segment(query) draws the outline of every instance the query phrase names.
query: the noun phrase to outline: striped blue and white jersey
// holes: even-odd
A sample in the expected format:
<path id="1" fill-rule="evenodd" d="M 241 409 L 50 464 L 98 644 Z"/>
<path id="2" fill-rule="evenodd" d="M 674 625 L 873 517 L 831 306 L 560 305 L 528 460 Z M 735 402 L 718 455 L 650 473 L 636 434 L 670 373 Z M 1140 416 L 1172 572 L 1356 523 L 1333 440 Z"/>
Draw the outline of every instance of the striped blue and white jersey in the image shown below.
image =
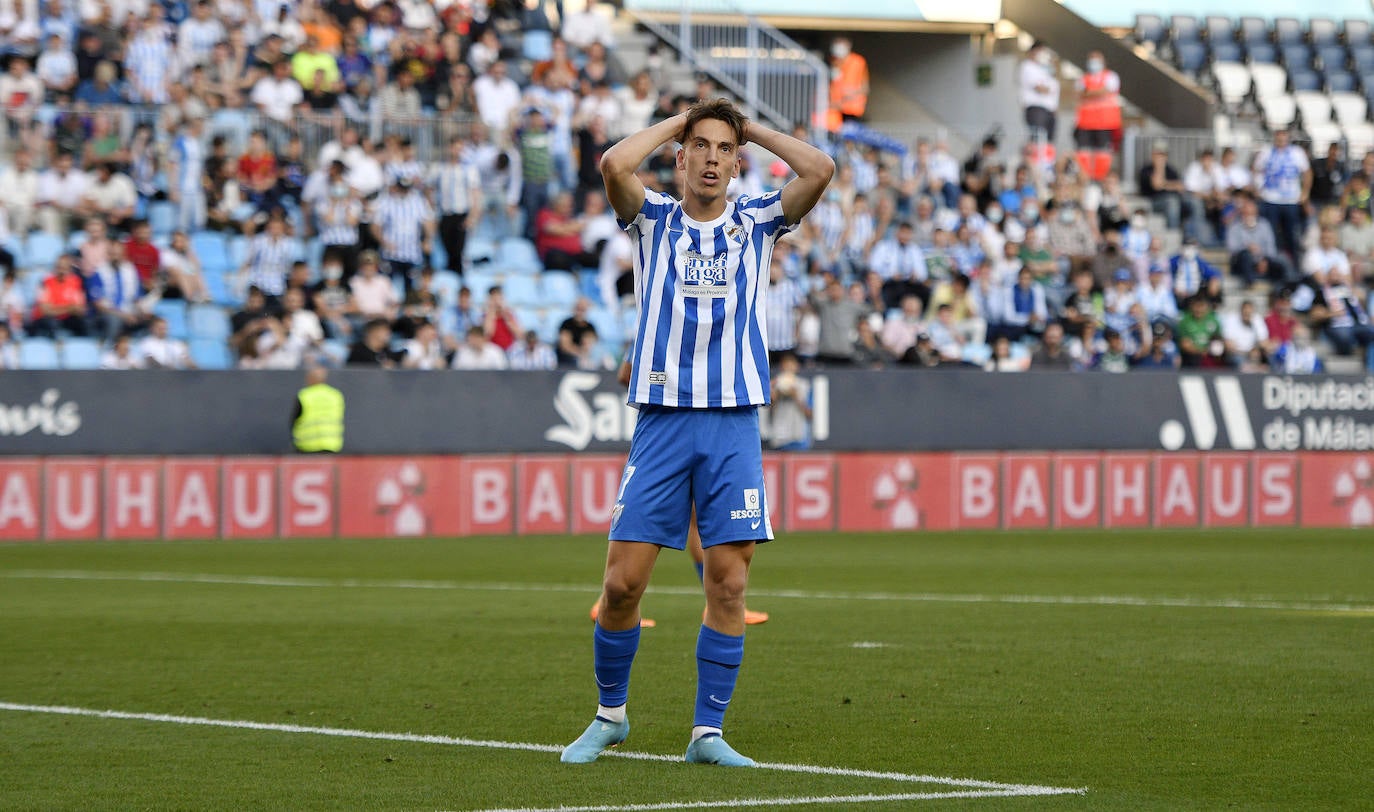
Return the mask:
<path id="1" fill-rule="evenodd" d="M 646 189 L 644 205 L 626 230 L 635 245 L 634 275 L 639 317 L 631 359 L 633 371 L 629 397 L 631 404 L 691 408 L 726 408 L 770 403 L 767 334 L 764 293 L 768 285 L 770 259 L 776 240 L 794 227 L 785 223 L 780 190 L 727 203 L 723 215 L 707 223 L 689 219 L 678 201 L 667 195 Z"/>

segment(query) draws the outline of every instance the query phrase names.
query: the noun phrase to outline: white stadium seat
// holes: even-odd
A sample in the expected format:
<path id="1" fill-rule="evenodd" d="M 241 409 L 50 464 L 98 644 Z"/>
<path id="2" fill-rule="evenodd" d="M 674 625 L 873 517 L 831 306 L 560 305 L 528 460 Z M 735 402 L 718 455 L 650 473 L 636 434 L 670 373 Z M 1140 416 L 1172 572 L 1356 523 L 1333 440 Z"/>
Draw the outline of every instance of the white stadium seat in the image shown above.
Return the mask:
<path id="1" fill-rule="evenodd" d="M 1292 124 L 1297 115 L 1297 106 L 1293 96 L 1282 94 L 1261 100 L 1266 125 L 1270 130 L 1286 128 Z"/>
<path id="2" fill-rule="evenodd" d="M 1360 123 L 1366 121 L 1368 110 L 1368 102 L 1363 96 L 1357 93 L 1333 93 L 1331 97 L 1332 104 L 1336 119 L 1342 124 Z"/>
<path id="3" fill-rule="evenodd" d="M 1374 145 L 1374 125 L 1366 122 L 1353 122 L 1342 127 L 1347 143 L 1347 154 L 1358 160 L 1362 158 Z"/>
<path id="4" fill-rule="evenodd" d="M 1330 144 L 1338 142 L 1342 139 L 1342 132 L 1339 125 L 1328 122 L 1317 124 L 1311 124 L 1304 127 L 1312 142 L 1312 151 L 1314 155 L 1324 155 Z"/>
<path id="5" fill-rule="evenodd" d="M 1252 84 L 1251 74 L 1244 66 L 1236 63 L 1215 63 L 1213 67 L 1213 73 L 1217 83 L 1219 94 L 1224 105 L 1231 107 L 1238 106 L 1250 92 Z"/>
<path id="6" fill-rule="evenodd" d="M 1328 96 L 1324 92 L 1310 91 L 1299 91 L 1294 94 L 1294 100 L 1303 120 L 1305 126 L 1317 125 L 1331 122 L 1332 105 Z"/>
<path id="7" fill-rule="evenodd" d="M 1254 85 L 1255 93 L 1261 104 L 1268 98 L 1285 94 L 1287 85 L 1287 72 L 1282 66 L 1271 64 L 1253 64 L 1248 67 Z"/>

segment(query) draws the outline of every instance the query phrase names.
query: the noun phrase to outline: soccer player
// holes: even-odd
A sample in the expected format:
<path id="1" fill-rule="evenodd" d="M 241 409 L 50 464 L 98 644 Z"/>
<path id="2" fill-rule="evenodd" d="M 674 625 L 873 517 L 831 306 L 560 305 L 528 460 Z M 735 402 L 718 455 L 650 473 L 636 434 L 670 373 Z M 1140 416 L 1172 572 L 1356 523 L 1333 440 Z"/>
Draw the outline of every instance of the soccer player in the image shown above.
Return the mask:
<path id="1" fill-rule="evenodd" d="M 817 148 L 748 120 L 729 102 L 719 99 L 695 104 L 685 112 L 629 136 L 606 151 L 600 164 L 609 200 L 635 244 L 634 277 L 639 319 L 631 360 L 630 402 L 641 409 L 611 523 L 600 611 L 594 631 L 594 672 L 600 693 L 596 719 L 560 756 L 565 763 L 588 763 L 629 735 L 626 707 L 631 667 L 639 642 L 640 603 L 661 548 L 683 549 L 694 507 L 703 544 L 706 614 L 697 642 L 697 700 L 686 762 L 753 767 L 756 762 L 732 749 L 722 737 L 723 715 L 732 698 L 743 651 L 745 595 L 749 567 L 756 544 L 772 538 L 765 501 L 757 407 L 770 401 L 763 295 L 774 241 L 800 222 L 822 195 L 834 172 L 833 161 Z M 797 176 L 781 189 L 756 198 L 725 199 L 726 186 L 738 172 L 738 150 L 750 140 L 784 160 Z M 670 140 L 677 140 L 676 167 L 685 177 L 682 202 L 645 188 L 635 173 L 643 161 Z"/>

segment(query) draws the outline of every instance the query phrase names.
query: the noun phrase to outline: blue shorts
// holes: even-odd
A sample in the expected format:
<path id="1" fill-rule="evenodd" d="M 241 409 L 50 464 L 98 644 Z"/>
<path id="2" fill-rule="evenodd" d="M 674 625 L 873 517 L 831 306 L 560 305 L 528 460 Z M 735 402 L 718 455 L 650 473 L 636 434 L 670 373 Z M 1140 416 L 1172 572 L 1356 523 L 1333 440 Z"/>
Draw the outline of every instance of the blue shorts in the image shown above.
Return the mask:
<path id="1" fill-rule="evenodd" d="M 773 538 L 766 502 L 757 408 L 751 407 L 724 409 L 689 409 L 643 406 L 640 410 L 612 518 L 609 540 L 646 542 L 679 550 L 685 549 L 688 529 L 694 505 L 703 547 L 739 541 L 767 541 Z"/>

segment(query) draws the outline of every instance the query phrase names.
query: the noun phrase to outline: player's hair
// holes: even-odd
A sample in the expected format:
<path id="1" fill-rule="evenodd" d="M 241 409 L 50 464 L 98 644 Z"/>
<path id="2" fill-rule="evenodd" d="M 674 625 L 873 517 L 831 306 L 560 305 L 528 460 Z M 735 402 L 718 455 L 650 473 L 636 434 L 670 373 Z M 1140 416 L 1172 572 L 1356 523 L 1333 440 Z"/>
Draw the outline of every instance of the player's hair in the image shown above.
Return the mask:
<path id="1" fill-rule="evenodd" d="M 683 143 L 690 137 L 696 124 L 704 120 L 714 119 L 724 122 L 734 131 L 737 146 L 742 146 L 745 142 L 745 130 L 748 119 L 732 102 L 722 97 L 709 100 L 700 100 L 691 105 L 687 111 L 683 131 L 679 140 Z"/>

